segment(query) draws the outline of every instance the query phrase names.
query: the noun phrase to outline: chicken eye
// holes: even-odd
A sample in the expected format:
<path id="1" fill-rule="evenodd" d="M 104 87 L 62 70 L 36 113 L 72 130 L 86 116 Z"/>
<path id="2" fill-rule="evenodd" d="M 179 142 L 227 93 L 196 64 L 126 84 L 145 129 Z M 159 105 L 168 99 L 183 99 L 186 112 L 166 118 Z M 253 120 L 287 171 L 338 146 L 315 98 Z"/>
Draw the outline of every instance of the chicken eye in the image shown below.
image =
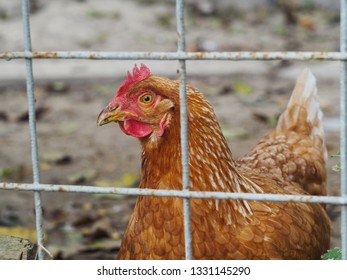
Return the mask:
<path id="1" fill-rule="evenodd" d="M 141 95 L 139 98 L 139 101 L 144 104 L 147 105 L 151 104 L 153 100 L 153 96 L 150 94 L 143 94 L 145 95 Z"/>

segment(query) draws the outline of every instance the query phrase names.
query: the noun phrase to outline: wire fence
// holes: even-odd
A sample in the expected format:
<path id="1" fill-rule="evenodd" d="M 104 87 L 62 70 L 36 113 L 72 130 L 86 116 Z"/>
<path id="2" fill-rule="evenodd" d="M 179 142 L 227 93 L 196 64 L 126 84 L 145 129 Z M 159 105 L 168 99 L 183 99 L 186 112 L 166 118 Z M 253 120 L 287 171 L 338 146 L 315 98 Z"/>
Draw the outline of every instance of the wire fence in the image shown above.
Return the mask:
<path id="1" fill-rule="evenodd" d="M 181 197 L 184 201 L 184 231 L 186 259 L 192 259 L 192 242 L 190 220 L 190 198 L 247 200 L 285 202 L 319 203 L 332 204 L 341 206 L 341 238 L 342 258 L 347 260 L 347 76 L 347 0 L 340 0 L 340 52 L 185 52 L 184 0 L 176 0 L 177 46 L 177 52 L 63 52 L 59 51 L 53 52 L 32 52 L 30 30 L 30 0 L 22 0 L 22 12 L 24 39 L 24 52 L 0 52 L 0 59 L 10 60 L 15 59 L 24 59 L 26 64 L 26 79 L 31 147 L 31 152 L 33 175 L 33 184 L 0 183 L 0 189 L 26 191 L 34 191 L 38 253 L 38 259 L 44 259 L 43 220 L 42 216 L 41 191 L 52 192 L 106 193 L 117 194 L 152 196 Z M 285 195 L 242 193 L 206 192 L 189 191 L 189 170 L 188 135 L 186 84 L 186 60 L 228 60 L 232 61 L 241 60 L 327 60 L 341 61 L 340 82 L 340 121 L 341 125 L 340 138 L 341 160 L 341 196 Z M 177 60 L 179 64 L 181 112 L 181 143 L 182 153 L 183 187 L 182 191 L 172 190 L 161 190 L 132 188 L 102 187 L 70 185 L 53 185 L 41 184 L 39 167 L 35 109 L 34 83 L 32 61 L 34 59 L 90 59 L 125 60 Z"/>

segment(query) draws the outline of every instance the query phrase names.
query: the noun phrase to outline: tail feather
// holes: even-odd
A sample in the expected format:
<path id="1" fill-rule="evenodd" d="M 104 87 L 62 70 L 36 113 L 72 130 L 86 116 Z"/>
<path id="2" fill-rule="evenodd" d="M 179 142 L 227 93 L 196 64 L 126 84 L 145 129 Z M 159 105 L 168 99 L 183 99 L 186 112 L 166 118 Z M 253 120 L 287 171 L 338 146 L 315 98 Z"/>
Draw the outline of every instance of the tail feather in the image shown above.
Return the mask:
<path id="1" fill-rule="evenodd" d="M 294 89 L 286 109 L 280 117 L 278 122 L 277 129 L 283 131 L 294 131 L 301 134 L 307 135 L 312 138 L 315 144 L 321 147 L 325 161 L 327 157 L 327 153 L 325 148 L 323 122 L 322 123 L 323 115 L 319 104 L 316 83 L 316 79 L 310 70 L 307 67 L 298 78 Z"/>
<path id="2" fill-rule="evenodd" d="M 277 178 L 281 178 L 285 181 L 302 188 L 307 193 L 314 195 L 326 195 L 326 166 L 327 152 L 324 140 L 324 132 L 322 122 L 323 115 L 318 102 L 316 80 L 310 70 L 305 69 L 298 79 L 287 107 L 280 117 L 277 127 L 267 136 L 249 153 L 238 161 L 237 164 L 266 172 Z"/>

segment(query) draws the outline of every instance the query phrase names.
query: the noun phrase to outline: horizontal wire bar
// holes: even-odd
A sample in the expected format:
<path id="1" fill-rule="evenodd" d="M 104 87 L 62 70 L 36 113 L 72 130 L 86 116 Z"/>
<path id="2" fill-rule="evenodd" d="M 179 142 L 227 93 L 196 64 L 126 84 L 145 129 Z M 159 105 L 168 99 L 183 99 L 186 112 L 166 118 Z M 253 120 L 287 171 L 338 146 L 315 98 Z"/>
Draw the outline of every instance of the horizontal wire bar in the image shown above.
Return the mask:
<path id="1" fill-rule="evenodd" d="M 142 188 L 103 187 L 74 185 L 61 185 L 39 184 L 4 183 L 0 183 L 0 189 L 7 190 L 30 191 L 64 192 L 100 194 L 111 194 L 135 196 L 137 195 L 148 196 L 171 197 L 205 199 L 217 199 L 222 200 L 224 199 L 239 200 L 270 201 L 277 202 L 288 202 L 311 203 L 319 203 L 339 205 L 347 205 L 347 196 L 339 197 L 341 196 L 324 196 L 302 195 L 265 194 L 249 193 L 212 192 L 180 190 L 170 190 Z"/>
<path id="2" fill-rule="evenodd" d="M 347 53 L 341 52 L 258 52 L 251 52 L 247 51 L 233 52 L 171 52 L 109 52 L 87 51 L 62 51 L 16 52 L 0 52 L 0 59 L 10 60 L 15 59 L 75 59 L 116 60 L 237 60 L 300 60 L 328 60 L 332 61 L 347 60 Z"/>

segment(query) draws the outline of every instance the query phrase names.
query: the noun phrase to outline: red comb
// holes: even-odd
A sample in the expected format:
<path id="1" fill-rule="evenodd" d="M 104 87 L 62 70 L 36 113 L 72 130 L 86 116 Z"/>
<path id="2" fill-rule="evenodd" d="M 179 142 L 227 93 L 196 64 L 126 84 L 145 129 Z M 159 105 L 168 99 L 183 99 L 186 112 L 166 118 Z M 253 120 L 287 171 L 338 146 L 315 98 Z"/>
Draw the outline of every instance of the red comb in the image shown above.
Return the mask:
<path id="1" fill-rule="evenodd" d="M 146 65 L 142 64 L 140 65 L 140 69 L 138 68 L 136 64 L 135 65 L 133 69 L 133 74 L 132 76 L 128 70 L 128 72 L 127 76 L 124 81 L 122 85 L 120 87 L 118 91 L 118 95 L 120 95 L 124 93 L 129 87 L 130 86 L 135 83 L 143 80 L 149 77 L 151 73 L 150 74 L 150 70 Z"/>

